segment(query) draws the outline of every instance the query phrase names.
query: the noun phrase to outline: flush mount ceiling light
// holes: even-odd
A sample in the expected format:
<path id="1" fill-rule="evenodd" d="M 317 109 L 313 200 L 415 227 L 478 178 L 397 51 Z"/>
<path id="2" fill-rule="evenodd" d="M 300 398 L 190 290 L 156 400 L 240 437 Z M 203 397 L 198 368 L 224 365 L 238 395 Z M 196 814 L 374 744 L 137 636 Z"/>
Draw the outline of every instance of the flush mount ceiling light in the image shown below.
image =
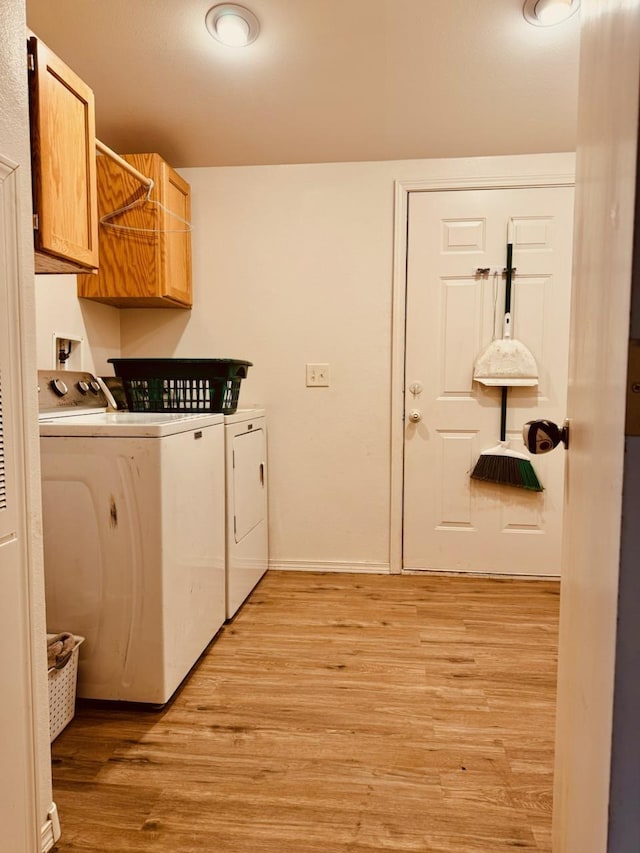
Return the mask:
<path id="1" fill-rule="evenodd" d="M 550 26 L 564 22 L 576 12 L 580 5 L 580 0 L 526 0 L 523 9 L 523 14 L 526 20 L 531 24 L 538 26 Z"/>
<path id="2" fill-rule="evenodd" d="M 254 41 L 259 33 L 259 22 L 256 16 L 249 10 L 242 6 L 234 4 L 222 4 L 210 8 L 205 17 L 206 27 L 213 38 L 225 45 L 235 47 L 243 47 Z"/>

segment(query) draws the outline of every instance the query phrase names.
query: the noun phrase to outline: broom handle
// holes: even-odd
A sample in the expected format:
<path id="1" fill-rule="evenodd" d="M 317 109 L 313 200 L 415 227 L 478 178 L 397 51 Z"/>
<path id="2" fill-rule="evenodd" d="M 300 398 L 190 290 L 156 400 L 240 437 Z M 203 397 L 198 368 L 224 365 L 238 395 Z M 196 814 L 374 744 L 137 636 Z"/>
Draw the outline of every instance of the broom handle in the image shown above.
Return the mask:
<path id="1" fill-rule="evenodd" d="M 507 245 L 506 276 L 505 305 L 505 314 L 511 312 L 512 275 L 513 271 L 512 267 L 513 255 L 513 245 L 510 241 Z"/>
<path id="2" fill-rule="evenodd" d="M 510 241 L 507 243 L 506 274 L 505 305 L 505 314 L 510 314 L 511 308 L 512 275 L 513 245 Z M 501 443 L 506 440 L 507 397 L 508 393 L 508 387 L 503 385 L 501 400 L 501 416 L 500 437 Z"/>
<path id="3" fill-rule="evenodd" d="M 507 385 L 502 387 L 501 408 L 501 416 L 500 437 L 500 441 L 503 442 L 506 440 L 506 428 L 507 406 L 507 399 L 508 389 Z"/>

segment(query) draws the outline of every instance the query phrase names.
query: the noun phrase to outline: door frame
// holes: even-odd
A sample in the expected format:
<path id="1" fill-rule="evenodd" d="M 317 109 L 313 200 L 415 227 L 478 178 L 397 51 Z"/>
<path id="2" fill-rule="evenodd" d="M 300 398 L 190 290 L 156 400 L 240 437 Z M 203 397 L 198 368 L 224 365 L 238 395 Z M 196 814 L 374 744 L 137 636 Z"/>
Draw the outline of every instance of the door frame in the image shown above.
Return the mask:
<path id="1" fill-rule="evenodd" d="M 20 248 L 21 182 L 25 177 L 20 165 L 0 153 L 0 243 L 4 246 L 0 285 L 6 292 L 9 335 L 7 342 L 8 359 L 3 368 L 8 392 L 3 417 L 6 430 L 5 442 L 10 506 L 14 505 L 2 541 L 4 546 L 13 548 L 15 553 L 5 580 L 4 600 L 0 608 L 1 617 L 14 623 L 15 653 L 5 663 L 5 678 L 11 680 L 12 688 L 3 699 L 4 740 L 12 742 L 14 768 L 10 777 L 0 779 L 0 790 L 3 806 L 14 813 L 15 818 L 6 829 L 17 843 L 17 832 L 30 850 L 50 850 L 57 837 L 57 810 L 51 801 L 49 724 L 46 659 L 43 640 L 46 631 L 44 613 L 37 605 L 41 600 L 41 552 L 36 541 L 38 528 L 39 491 L 34 495 L 31 483 L 39 483 L 39 467 L 32 453 L 37 444 L 37 406 L 35 386 L 29 380 L 31 364 L 25 359 L 23 329 L 28 322 L 25 272 L 21 265 Z"/>
<path id="2" fill-rule="evenodd" d="M 525 175 L 491 176 L 484 175 L 395 181 L 392 292 L 391 390 L 391 426 L 390 515 L 389 559 L 390 573 L 401 574 L 403 570 L 404 432 L 404 391 L 405 375 L 407 262 L 409 198 L 410 192 L 435 192 L 539 188 L 575 186 L 575 173 L 542 171 L 533 168 Z M 499 168 L 502 158 L 492 158 Z M 530 162 L 538 156 L 544 157 L 549 155 L 531 155 Z"/>

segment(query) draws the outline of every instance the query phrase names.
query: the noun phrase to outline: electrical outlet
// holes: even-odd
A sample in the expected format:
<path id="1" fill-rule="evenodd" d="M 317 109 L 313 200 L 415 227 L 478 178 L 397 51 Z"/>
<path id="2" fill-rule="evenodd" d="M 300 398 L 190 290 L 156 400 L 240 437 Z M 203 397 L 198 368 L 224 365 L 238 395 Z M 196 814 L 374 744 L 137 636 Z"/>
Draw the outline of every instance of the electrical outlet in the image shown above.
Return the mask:
<path id="1" fill-rule="evenodd" d="M 329 387 L 329 364 L 325 363 L 321 364 L 312 364 L 306 363 L 306 387 Z"/>

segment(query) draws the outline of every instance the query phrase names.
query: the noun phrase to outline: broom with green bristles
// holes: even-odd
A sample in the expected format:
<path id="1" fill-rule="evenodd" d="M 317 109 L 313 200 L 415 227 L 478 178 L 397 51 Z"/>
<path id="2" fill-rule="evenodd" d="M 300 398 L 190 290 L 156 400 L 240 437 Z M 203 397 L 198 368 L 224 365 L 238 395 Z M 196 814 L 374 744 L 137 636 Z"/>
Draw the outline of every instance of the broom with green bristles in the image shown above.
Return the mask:
<path id="1" fill-rule="evenodd" d="M 524 454 L 511 450 L 506 437 L 506 423 L 508 386 L 502 386 L 500 444 L 481 453 L 479 458 L 471 474 L 471 478 L 494 483 L 513 486 L 539 492 L 544 490 L 528 457 Z M 511 304 L 513 245 L 509 234 L 507 248 L 505 309 L 505 316 L 510 318 Z"/>

